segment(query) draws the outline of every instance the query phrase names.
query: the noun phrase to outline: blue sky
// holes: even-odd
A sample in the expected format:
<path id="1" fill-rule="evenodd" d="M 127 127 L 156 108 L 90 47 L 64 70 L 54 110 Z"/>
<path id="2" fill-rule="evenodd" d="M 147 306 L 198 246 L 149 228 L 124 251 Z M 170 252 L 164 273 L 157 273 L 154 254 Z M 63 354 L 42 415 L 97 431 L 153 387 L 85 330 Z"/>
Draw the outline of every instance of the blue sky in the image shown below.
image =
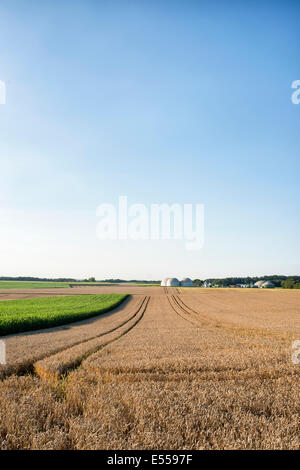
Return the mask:
<path id="1" fill-rule="evenodd" d="M 149 1 L 76 1 L 1 0 L 0 5 L 0 77 L 7 85 L 7 104 L 0 106 L 0 209 L 1 221 L 0 244 L 1 275 L 72 276 L 79 278 L 94 275 L 99 279 L 112 277 L 156 279 L 171 275 L 203 278 L 234 275 L 300 274 L 299 170 L 300 106 L 291 103 L 291 82 L 300 78 L 299 45 L 300 4 L 296 1 Z M 130 203 L 201 203 L 205 205 L 205 244 L 200 251 L 188 252 L 183 241 L 99 241 L 96 236 L 96 207 L 103 202 L 116 203 L 119 195 L 127 195 Z"/>

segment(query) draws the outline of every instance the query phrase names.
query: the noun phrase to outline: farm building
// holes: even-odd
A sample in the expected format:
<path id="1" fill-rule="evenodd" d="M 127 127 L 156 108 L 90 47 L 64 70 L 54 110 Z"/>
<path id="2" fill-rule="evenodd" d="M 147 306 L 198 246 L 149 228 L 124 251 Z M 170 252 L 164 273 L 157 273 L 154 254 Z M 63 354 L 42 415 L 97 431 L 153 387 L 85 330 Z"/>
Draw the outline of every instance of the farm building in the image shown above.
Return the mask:
<path id="1" fill-rule="evenodd" d="M 268 281 L 264 282 L 261 286 L 261 288 L 274 288 L 275 286 L 271 281 Z"/>
<path id="2" fill-rule="evenodd" d="M 265 282 L 265 280 L 261 280 L 257 281 L 254 285 L 256 287 L 261 288 L 262 286 Z"/>
<path id="3" fill-rule="evenodd" d="M 191 279 L 189 278 L 184 278 L 180 281 L 180 285 L 183 286 L 188 287 L 192 287 L 193 285 L 193 283 Z"/>
<path id="4" fill-rule="evenodd" d="M 203 286 L 203 287 L 208 288 L 212 287 L 212 283 L 207 281 L 204 281 Z"/>
<path id="5" fill-rule="evenodd" d="M 170 286 L 168 287 L 177 286 L 192 287 L 193 285 L 193 283 L 191 279 L 189 278 L 184 278 L 180 281 L 179 282 L 177 278 L 164 278 L 161 282 L 161 286 Z"/>
<path id="6" fill-rule="evenodd" d="M 273 288 L 276 286 L 270 281 L 260 280 L 256 282 L 253 287 L 260 288 Z"/>
<path id="7" fill-rule="evenodd" d="M 168 278 L 167 281 L 166 286 L 171 287 L 176 287 L 180 285 L 180 284 L 177 278 Z"/>

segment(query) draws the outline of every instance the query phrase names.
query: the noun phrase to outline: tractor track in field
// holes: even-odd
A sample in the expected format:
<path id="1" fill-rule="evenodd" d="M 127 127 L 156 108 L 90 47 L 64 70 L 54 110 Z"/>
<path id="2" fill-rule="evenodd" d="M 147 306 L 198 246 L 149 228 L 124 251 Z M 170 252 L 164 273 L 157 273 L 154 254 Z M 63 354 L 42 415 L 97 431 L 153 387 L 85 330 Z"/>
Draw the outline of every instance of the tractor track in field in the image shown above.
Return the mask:
<path id="1" fill-rule="evenodd" d="M 116 326 L 112 327 L 107 326 L 105 330 L 97 334 L 81 340 L 79 339 L 73 343 L 66 346 L 60 347 L 46 354 L 41 353 L 36 355 L 30 359 L 25 359 L 18 362 L 9 364 L 0 371 L 0 380 L 5 378 L 13 374 L 20 375 L 36 374 L 35 364 L 45 361 L 51 361 L 51 358 L 63 354 L 67 351 L 76 348 L 83 347 L 89 343 L 96 342 L 97 340 L 101 341 L 101 347 L 102 347 L 111 341 L 106 342 L 105 339 L 114 336 L 114 341 L 132 329 L 141 319 L 146 309 L 150 299 L 150 296 L 143 296 L 140 302 L 135 307 L 133 313 L 127 315 L 125 320 L 121 320 Z M 61 330 L 70 325 L 66 324 L 57 328 Z"/>
<path id="2" fill-rule="evenodd" d="M 190 314 L 194 314 L 198 316 L 199 318 L 200 313 L 195 310 L 186 304 L 185 303 L 180 296 L 174 296 L 174 299 L 178 305 L 180 305 L 181 308 L 185 310 L 186 313 Z"/>
<path id="3" fill-rule="evenodd" d="M 151 297 L 149 296 L 142 297 L 143 298 L 134 314 L 127 320 L 116 327 L 109 330 L 93 338 L 81 342 L 76 345 L 65 349 L 56 354 L 52 354 L 41 360 L 34 363 L 34 372 L 42 379 L 49 381 L 55 382 L 71 371 L 79 367 L 84 360 L 88 357 L 123 337 L 139 323 L 143 317 L 147 308 Z M 100 340 L 104 340 L 95 344 L 95 340 Z M 86 345 L 86 350 L 84 347 Z"/>
<path id="4" fill-rule="evenodd" d="M 185 303 L 180 296 L 175 295 L 167 296 L 169 302 L 173 310 L 180 316 L 185 320 L 197 327 L 206 326 L 221 328 L 229 333 L 243 337 L 249 335 L 258 337 L 267 336 L 273 336 L 282 341 L 286 341 L 286 338 L 280 333 L 275 331 L 256 328 L 243 327 L 239 325 L 226 321 L 221 321 L 214 319 L 202 314 Z M 170 297 L 171 297 L 172 301 L 171 303 Z"/>
<path id="5" fill-rule="evenodd" d="M 171 307 L 175 313 L 186 321 L 192 324 L 193 326 L 200 327 L 200 323 L 198 319 L 197 319 L 193 316 L 190 315 L 192 314 L 188 311 L 188 307 L 184 305 L 184 306 L 180 303 L 179 298 L 179 297 L 172 294 L 170 295 L 167 294 L 167 298 L 169 303 Z"/>

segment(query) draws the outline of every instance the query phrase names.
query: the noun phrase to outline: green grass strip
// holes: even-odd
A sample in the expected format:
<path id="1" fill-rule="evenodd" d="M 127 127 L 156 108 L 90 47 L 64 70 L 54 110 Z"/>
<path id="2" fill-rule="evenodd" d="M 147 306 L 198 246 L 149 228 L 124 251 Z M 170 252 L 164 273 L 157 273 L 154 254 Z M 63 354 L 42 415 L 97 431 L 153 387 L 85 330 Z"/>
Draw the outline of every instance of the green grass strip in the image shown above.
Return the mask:
<path id="1" fill-rule="evenodd" d="M 52 288 L 69 288 L 71 283 L 67 282 L 54 282 L 48 281 L 50 282 L 44 281 L 0 281 L 0 289 L 19 289 Z"/>
<path id="2" fill-rule="evenodd" d="M 81 295 L 54 297 L 0 301 L 0 336 L 16 333 L 30 331 L 52 327 L 69 323 L 85 319 L 108 311 L 117 306 L 128 297 L 128 294 L 113 294 L 85 295 Z"/>

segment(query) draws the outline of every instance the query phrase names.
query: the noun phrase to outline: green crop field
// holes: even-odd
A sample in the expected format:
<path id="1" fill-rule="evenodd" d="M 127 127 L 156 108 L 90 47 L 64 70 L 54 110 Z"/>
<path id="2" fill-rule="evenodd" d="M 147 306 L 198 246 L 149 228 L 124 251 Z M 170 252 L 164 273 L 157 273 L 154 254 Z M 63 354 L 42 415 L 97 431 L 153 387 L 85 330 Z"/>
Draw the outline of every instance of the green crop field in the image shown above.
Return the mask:
<path id="1" fill-rule="evenodd" d="M 18 289 L 18 288 L 22 289 L 43 288 L 68 288 L 70 283 L 68 282 L 54 282 L 48 281 L 50 282 L 44 281 L 0 281 L 0 289 Z"/>
<path id="2" fill-rule="evenodd" d="M 69 282 L 63 282 L 41 281 L 0 281 L 0 289 L 24 289 L 47 288 L 66 288 L 80 286 L 86 286 L 91 287 L 96 286 L 103 286 L 116 285 L 116 284 L 101 282 L 86 282 L 82 281 L 74 282 L 75 281 Z"/>
<path id="3" fill-rule="evenodd" d="M 120 304 L 128 295 L 126 294 L 102 294 L 98 295 L 82 295 L 54 297 L 0 301 L 0 336 L 16 333 L 46 328 L 81 320 L 106 312 Z"/>

